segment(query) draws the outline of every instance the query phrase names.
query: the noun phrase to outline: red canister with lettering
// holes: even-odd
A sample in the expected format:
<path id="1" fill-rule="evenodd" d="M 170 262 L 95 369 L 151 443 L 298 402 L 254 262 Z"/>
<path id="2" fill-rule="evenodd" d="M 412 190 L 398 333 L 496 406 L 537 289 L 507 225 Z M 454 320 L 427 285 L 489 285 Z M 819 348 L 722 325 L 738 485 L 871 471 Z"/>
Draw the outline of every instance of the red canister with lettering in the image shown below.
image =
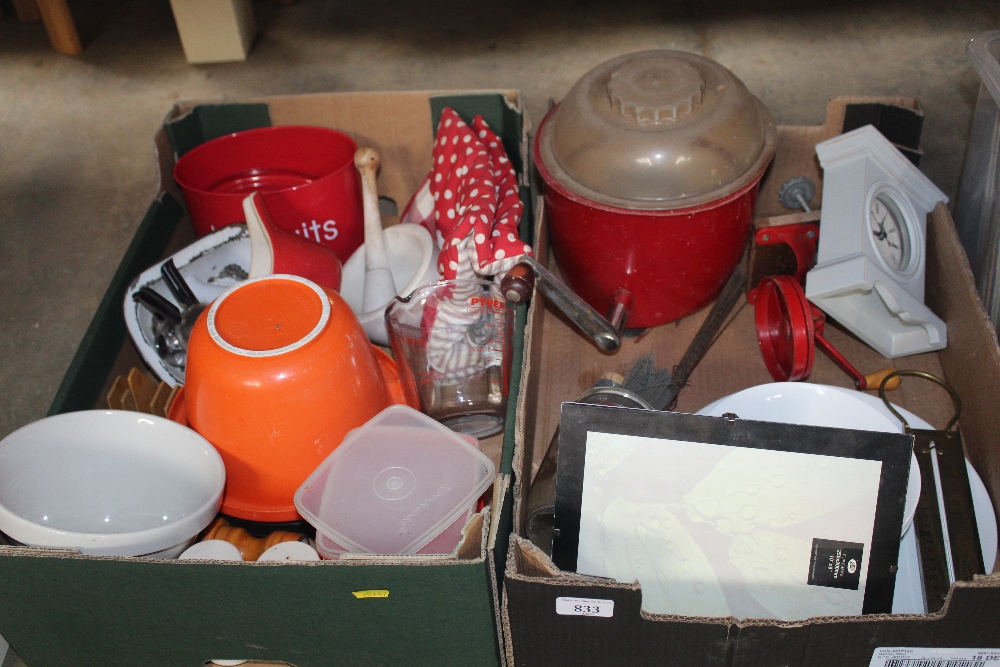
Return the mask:
<path id="1" fill-rule="evenodd" d="M 360 180 L 353 161 L 357 145 L 349 135 L 328 128 L 309 126 L 272 126 L 242 131 L 212 139 L 186 152 L 178 159 L 173 171 L 175 180 L 182 192 L 194 230 L 200 236 L 245 219 L 242 206 L 243 199 L 253 192 L 260 192 L 275 224 L 283 229 L 332 248 L 343 263 L 362 244 L 364 235 Z"/>

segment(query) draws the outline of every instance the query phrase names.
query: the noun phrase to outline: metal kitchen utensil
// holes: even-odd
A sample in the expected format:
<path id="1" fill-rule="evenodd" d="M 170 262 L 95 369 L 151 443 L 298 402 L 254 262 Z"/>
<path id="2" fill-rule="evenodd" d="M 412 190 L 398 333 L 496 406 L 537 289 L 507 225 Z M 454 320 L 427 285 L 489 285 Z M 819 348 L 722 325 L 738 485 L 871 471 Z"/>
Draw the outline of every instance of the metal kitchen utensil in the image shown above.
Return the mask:
<path id="1" fill-rule="evenodd" d="M 148 286 L 142 286 L 133 296 L 133 300 L 148 309 L 153 315 L 153 346 L 160 358 L 167 363 L 179 368 L 184 368 L 185 349 L 180 343 L 176 333 L 180 327 L 182 319 L 182 314 L 179 308 L 163 296 Z"/>
<path id="2" fill-rule="evenodd" d="M 887 407 L 904 426 L 904 433 L 914 436 L 914 449 L 921 475 L 921 494 L 914 519 L 924 585 L 924 592 L 928 614 L 940 610 L 954 581 L 969 581 L 985 571 L 962 440 L 958 428 L 953 429 L 961 413 L 961 400 L 954 388 L 937 376 L 923 371 L 900 370 L 886 375 L 879 388 L 879 394 Z M 911 376 L 932 381 L 948 391 L 955 407 L 954 415 L 943 430 L 914 429 L 885 396 L 885 387 L 893 378 Z"/>
<path id="3" fill-rule="evenodd" d="M 199 300 L 191 289 L 186 280 L 175 265 L 174 261 L 171 257 L 163 263 L 160 268 L 161 276 L 173 295 L 181 305 L 188 308 L 199 305 Z"/>
<path id="4" fill-rule="evenodd" d="M 181 317 L 181 313 L 179 308 L 153 289 L 147 286 L 143 286 L 137 292 L 133 294 L 133 300 L 146 308 L 155 316 L 162 320 L 166 320 L 174 323 L 175 325 L 180 322 Z"/>
<path id="5" fill-rule="evenodd" d="M 629 304 L 623 300 L 616 301 L 617 310 L 605 318 L 576 294 L 564 283 L 530 255 L 525 255 L 519 261 L 501 280 L 501 291 L 506 299 L 516 303 L 528 300 L 534 287 L 539 289 L 558 311 L 562 312 L 602 350 L 608 352 L 614 352 L 620 347 L 623 330 L 627 316 Z"/>
<path id="6" fill-rule="evenodd" d="M 614 373 L 608 373 L 577 398 L 576 402 L 612 405 L 651 410 L 655 405 L 664 403 L 664 395 L 670 391 L 670 373 L 655 366 L 651 355 L 644 355 L 635 362 L 627 378 Z M 528 491 L 526 533 L 528 538 L 546 553 L 551 554 L 559 431 L 557 427 Z"/>
<path id="7" fill-rule="evenodd" d="M 746 248 L 743 257 L 737 264 L 707 316 L 673 372 L 669 391 L 664 398 L 663 404 L 654 408 L 672 410 L 675 406 L 680 392 L 686 384 L 690 375 L 719 335 L 737 302 L 743 296 L 746 282 Z"/>
<path id="8" fill-rule="evenodd" d="M 182 305 L 180 324 L 183 328 L 183 339 L 185 343 L 190 333 L 190 329 L 196 319 L 209 304 L 200 301 L 193 291 L 171 257 L 163 263 L 160 269 L 162 278 L 175 298 Z"/>
<path id="9" fill-rule="evenodd" d="M 155 337 L 155 346 L 160 356 L 178 368 L 185 367 L 188 340 L 193 326 L 198 317 L 209 304 L 200 302 L 171 257 L 161 265 L 160 270 L 163 280 L 175 298 L 182 307 L 179 311 L 179 317 L 176 324 L 171 325 L 165 322 L 162 326 L 156 328 Z"/>

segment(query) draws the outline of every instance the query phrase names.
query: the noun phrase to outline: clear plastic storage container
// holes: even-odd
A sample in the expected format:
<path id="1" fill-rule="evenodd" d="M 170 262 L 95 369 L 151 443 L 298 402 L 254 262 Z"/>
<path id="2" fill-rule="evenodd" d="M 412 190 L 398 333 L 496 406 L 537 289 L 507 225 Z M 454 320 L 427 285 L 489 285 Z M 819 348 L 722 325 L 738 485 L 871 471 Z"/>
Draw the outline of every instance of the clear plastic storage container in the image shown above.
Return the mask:
<path id="1" fill-rule="evenodd" d="M 382 411 L 363 426 L 351 431 L 342 442 L 305 481 L 294 496 L 295 506 L 304 518 L 317 529 L 319 550 L 327 559 L 342 551 L 388 555 L 426 553 L 421 549 L 469 514 L 470 508 L 494 480 L 494 463 L 467 439 L 421 413 L 404 405 L 394 405 Z M 463 520 L 453 541 L 442 553 L 451 552 L 461 535 Z"/>
<path id="2" fill-rule="evenodd" d="M 979 293 L 995 326 L 1000 325 L 1000 107 L 1000 30 L 981 33 L 973 38 L 967 46 L 967 55 L 980 77 L 981 83 L 971 129 L 964 166 L 954 210 L 955 224 L 972 266 Z"/>

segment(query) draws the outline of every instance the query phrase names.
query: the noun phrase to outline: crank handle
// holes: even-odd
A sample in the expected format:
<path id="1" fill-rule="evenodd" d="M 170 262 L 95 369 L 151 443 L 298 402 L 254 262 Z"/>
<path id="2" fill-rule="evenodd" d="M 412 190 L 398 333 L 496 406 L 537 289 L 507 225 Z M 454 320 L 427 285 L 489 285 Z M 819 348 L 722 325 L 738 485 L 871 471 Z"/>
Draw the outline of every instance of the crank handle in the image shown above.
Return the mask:
<path id="1" fill-rule="evenodd" d="M 569 289 L 566 285 L 531 256 L 525 255 L 519 261 L 506 275 L 501 282 L 501 290 L 507 300 L 517 303 L 526 301 L 530 298 L 533 287 L 537 287 L 553 305 L 557 309 L 563 313 L 592 340 L 602 351 L 613 352 L 620 347 L 625 318 L 619 313 L 615 320 L 620 320 L 621 327 L 615 326 Z M 624 309 L 627 316 L 627 305 L 623 301 L 618 310 Z"/>
<path id="2" fill-rule="evenodd" d="M 895 372 L 893 368 L 887 368 L 865 375 L 859 371 L 821 334 L 817 332 L 814 336 L 814 340 L 817 346 L 829 356 L 831 360 L 854 380 L 855 385 L 858 390 L 876 389 L 881 385 L 883 378 Z M 889 379 L 884 388 L 888 390 L 894 390 L 901 384 L 898 376 Z"/>
<path id="3" fill-rule="evenodd" d="M 884 378 L 894 372 L 894 369 L 888 367 L 864 376 L 866 386 L 860 388 L 865 389 L 875 390 L 879 388 Z M 889 379 L 885 384 L 884 390 L 895 390 L 901 385 L 901 379 L 898 375 Z"/>

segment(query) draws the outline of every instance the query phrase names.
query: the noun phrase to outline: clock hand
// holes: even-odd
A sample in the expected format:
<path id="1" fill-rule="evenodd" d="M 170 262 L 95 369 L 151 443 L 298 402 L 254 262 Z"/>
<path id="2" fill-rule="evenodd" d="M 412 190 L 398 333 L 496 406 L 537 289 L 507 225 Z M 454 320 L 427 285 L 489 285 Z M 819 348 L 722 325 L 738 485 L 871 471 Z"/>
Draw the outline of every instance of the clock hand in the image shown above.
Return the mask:
<path id="1" fill-rule="evenodd" d="M 881 219 L 879 219 L 877 209 L 874 213 L 874 220 L 879 228 L 877 232 L 874 232 L 874 236 L 877 241 L 882 241 L 887 237 L 887 233 L 885 229 L 884 222 L 886 216 L 884 213 Z"/>

